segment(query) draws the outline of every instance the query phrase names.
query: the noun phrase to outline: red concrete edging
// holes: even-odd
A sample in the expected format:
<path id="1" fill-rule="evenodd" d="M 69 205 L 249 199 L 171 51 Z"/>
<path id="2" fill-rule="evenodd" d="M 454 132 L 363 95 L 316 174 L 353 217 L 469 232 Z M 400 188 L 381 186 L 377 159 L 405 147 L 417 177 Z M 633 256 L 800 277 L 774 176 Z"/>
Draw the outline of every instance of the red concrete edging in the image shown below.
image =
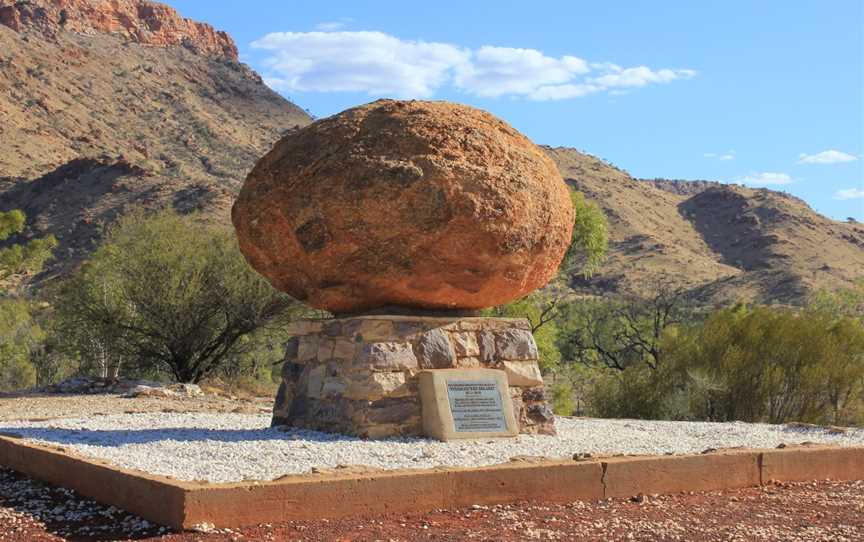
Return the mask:
<path id="1" fill-rule="evenodd" d="M 672 493 L 686 491 L 705 491 L 760 486 L 760 458 L 761 452 L 752 450 L 743 451 L 722 451 L 699 455 L 632 457 L 621 457 L 604 460 L 604 488 L 606 497 L 629 497 L 639 493 L 652 494 Z"/>
<path id="2" fill-rule="evenodd" d="M 285 477 L 273 481 L 214 484 L 182 481 L 114 467 L 106 463 L 70 455 L 62 449 L 38 445 L 0 435 L 0 464 L 29 476 L 76 491 L 99 502 L 120 507 L 153 522 L 182 530 L 205 522 L 220 527 L 234 527 L 291 520 L 312 520 L 416 512 L 478 504 L 501 504 L 519 501 L 566 502 L 650 494 L 726 489 L 756 486 L 774 481 L 799 481 L 823 479 L 847 480 L 864 479 L 864 447 L 798 446 L 772 450 L 724 450 L 698 455 L 664 456 L 629 456 L 589 459 L 584 461 L 527 459 L 489 467 L 422 470 L 379 471 L 359 468 Z"/>
<path id="3" fill-rule="evenodd" d="M 768 450 L 762 453 L 761 479 L 763 483 L 769 483 L 773 481 L 805 481 L 825 479 L 840 480 L 864 480 L 864 447 L 807 446 Z"/>
<path id="4" fill-rule="evenodd" d="M 181 525 L 184 512 L 184 491 L 182 487 L 171 483 L 165 478 L 121 469 L 110 465 L 69 455 L 62 450 L 27 443 L 7 437 L 0 437 L 0 465 L 47 483 L 68 488 L 102 503 L 126 510 L 158 524 L 176 527 Z"/>
<path id="5" fill-rule="evenodd" d="M 533 463 L 516 462 L 488 467 L 430 470 L 408 470 L 339 475 L 304 475 L 256 484 L 191 484 L 187 486 L 184 526 L 207 522 L 223 526 L 247 525 L 284 520 L 302 520 L 365 516 L 423 511 L 475 504 L 495 504 L 529 500 L 552 502 L 569 502 L 579 500 L 602 499 L 602 465 L 598 462 L 544 461 Z"/>

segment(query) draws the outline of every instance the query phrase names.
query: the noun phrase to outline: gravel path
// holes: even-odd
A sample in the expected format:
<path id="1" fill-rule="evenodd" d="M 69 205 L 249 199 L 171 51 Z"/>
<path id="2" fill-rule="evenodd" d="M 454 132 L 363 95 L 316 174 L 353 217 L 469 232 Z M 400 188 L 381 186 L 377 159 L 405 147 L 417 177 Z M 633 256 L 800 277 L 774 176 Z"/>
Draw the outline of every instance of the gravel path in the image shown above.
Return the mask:
<path id="1" fill-rule="evenodd" d="M 558 437 L 524 435 L 514 439 L 440 442 L 416 438 L 373 441 L 303 430 L 284 431 L 269 428 L 270 415 L 186 413 L 138 413 L 27 422 L 21 421 L 0 423 L 0 432 L 15 433 L 38 442 L 61 446 L 85 456 L 104 459 L 122 467 L 188 480 L 227 482 L 247 480 L 270 480 L 288 474 L 305 473 L 315 468 L 335 468 L 341 466 L 365 466 L 384 469 L 478 466 L 505 463 L 515 456 L 570 457 L 576 452 L 595 455 L 635 454 L 698 453 L 706 449 L 735 447 L 772 448 L 782 443 L 789 444 L 808 442 L 844 445 L 864 445 L 864 429 L 852 429 L 843 434 L 833 434 L 821 429 L 793 428 L 768 424 L 672 422 L 558 418 Z"/>

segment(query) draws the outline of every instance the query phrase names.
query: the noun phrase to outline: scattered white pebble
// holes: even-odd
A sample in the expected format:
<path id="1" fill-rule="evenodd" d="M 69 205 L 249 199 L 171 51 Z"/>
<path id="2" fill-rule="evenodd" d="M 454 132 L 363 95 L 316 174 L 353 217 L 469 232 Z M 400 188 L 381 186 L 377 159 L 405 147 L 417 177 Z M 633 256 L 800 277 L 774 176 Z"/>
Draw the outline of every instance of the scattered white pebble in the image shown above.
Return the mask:
<path id="1" fill-rule="evenodd" d="M 480 466 L 504 463 L 517 456 L 570 457 L 577 453 L 594 455 L 635 454 L 652 455 L 698 453 L 710 448 L 748 447 L 753 448 L 773 448 L 782 443 L 789 444 L 808 442 L 843 445 L 864 445 L 864 429 L 851 429 L 842 434 L 833 434 L 824 429 L 765 424 L 686 422 L 557 418 L 558 437 L 523 435 L 512 439 L 441 442 L 418 438 L 397 438 L 375 441 L 304 430 L 282 430 L 269 428 L 270 415 L 198 413 L 141 413 L 29 422 L 10 422 L 0 425 L 0 431 L 15 432 L 30 440 L 60 446 L 82 455 L 106 460 L 121 467 L 187 480 L 230 482 L 274 479 L 287 474 L 307 473 L 313 470 L 351 466 L 363 466 L 386 469 Z"/>

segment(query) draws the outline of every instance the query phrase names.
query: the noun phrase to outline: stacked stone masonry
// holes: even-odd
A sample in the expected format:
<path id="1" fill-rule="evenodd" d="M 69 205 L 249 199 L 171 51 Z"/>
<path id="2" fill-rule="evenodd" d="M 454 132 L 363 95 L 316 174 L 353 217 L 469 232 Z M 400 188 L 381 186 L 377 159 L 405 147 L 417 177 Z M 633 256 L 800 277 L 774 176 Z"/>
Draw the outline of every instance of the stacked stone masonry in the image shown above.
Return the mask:
<path id="1" fill-rule="evenodd" d="M 274 408 L 273 425 L 284 425 L 375 438 L 402 435 L 422 435 L 421 414 L 417 376 L 423 369 L 464 368 L 488 368 L 504 370 L 508 377 L 515 416 L 521 433 L 554 434 L 554 418 L 545 398 L 543 382 L 538 365 L 538 351 L 527 320 L 478 317 L 364 316 L 325 320 L 304 320 L 291 323 L 281 384 Z"/>

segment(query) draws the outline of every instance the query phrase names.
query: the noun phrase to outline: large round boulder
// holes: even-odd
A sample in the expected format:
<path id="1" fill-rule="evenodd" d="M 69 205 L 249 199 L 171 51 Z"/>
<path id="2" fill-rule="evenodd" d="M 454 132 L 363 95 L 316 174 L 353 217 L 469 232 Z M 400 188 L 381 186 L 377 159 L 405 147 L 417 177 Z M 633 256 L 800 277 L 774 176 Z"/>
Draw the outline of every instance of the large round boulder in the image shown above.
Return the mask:
<path id="1" fill-rule="evenodd" d="M 384 307 L 405 307 L 429 309 L 477 309 L 502 304 L 535 290 L 553 278 L 569 244 L 574 216 L 568 189 L 551 159 L 527 138 L 493 115 L 467 106 L 443 102 L 379 100 L 318 121 L 281 139 L 255 166 L 247 178 L 231 212 L 241 248 L 250 264 L 277 288 L 314 307 L 337 313 L 353 313 Z"/>

